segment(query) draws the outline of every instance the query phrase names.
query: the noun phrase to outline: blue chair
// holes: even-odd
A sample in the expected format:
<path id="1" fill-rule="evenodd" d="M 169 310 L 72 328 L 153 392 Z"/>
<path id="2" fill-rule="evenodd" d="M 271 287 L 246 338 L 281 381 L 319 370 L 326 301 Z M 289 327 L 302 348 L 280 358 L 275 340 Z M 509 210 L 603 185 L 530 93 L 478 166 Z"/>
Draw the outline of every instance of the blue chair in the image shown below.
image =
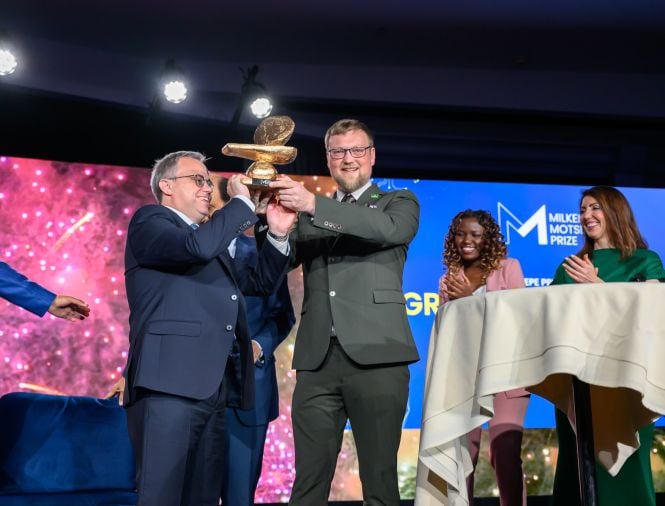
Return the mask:
<path id="1" fill-rule="evenodd" d="M 137 500 L 134 477 L 134 454 L 128 434 L 124 409 L 118 405 L 117 399 L 100 399 L 88 397 L 58 396 L 28 393 L 10 393 L 0 398 L 0 505 L 5 506 L 29 505 L 34 506 L 124 506 L 135 505 Z"/>

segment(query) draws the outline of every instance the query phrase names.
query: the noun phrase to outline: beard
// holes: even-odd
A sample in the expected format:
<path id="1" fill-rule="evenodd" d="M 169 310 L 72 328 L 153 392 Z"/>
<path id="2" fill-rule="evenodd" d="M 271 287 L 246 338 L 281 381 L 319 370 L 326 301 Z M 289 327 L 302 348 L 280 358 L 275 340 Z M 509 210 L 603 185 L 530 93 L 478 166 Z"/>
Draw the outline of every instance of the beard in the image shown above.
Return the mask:
<path id="1" fill-rule="evenodd" d="M 337 185 L 339 189 L 345 193 L 351 193 L 357 190 L 365 185 L 370 179 L 369 175 L 365 177 L 361 175 L 360 170 L 355 173 L 349 173 L 353 175 L 348 178 L 348 172 L 346 178 L 342 176 L 344 176 L 343 167 L 342 167 L 339 174 L 334 175 L 333 178 Z"/>

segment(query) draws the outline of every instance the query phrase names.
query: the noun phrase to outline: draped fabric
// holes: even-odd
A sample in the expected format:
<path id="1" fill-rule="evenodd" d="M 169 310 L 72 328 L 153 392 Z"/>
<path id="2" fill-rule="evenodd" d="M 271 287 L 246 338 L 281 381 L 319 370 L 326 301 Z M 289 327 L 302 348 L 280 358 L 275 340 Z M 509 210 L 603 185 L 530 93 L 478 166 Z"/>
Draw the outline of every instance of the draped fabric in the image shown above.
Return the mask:
<path id="1" fill-rule="evenodd" d="M 638 428 L 638 441 L 625 444 L 618 442 L 615 455 L 599 452 L 596 464 L 596 474 L 600 505 L 605 506 L 620 506 L 626 504 L 638 504 L 642 506 L 655 506 L 655 494 L 650 459 L 653 424 L 648 423 Z M 600 278 L 606 282 L 641 281 L 665 278 L 665 274 L 661 260 L 655 252 L 640 248 L 627 258 L 621 258 L 621 252 L 614 248 L 593 250 L 591 257 Z M 554 482 L 552 506 L 580 506 L 575 434 L 564 413 L 557 408 L 556 418 L 559 452 Z M 592 416 L 604 419 L 622 420 L 625 427 L 630 427 L 633 413 L 622 403 L 615 402 L 616 392 L 611 389 L 594 386 L 591 391 L 592 399 Z M 553 284 L 574 284 L 561 265 L 554 276 Z M 601 438 L 604 434 L 597 434 L 596 439 Z M 639 398 L 633 401 L 639 404 Z"/>
<path id="2" fill-rule="evenodd" d="M 665 413 L 665 369 L 661 365 L 665 353 L 665 312 L 661 309 L 665 296 L 665 283 L 606 283 L 509 290 L 455 300 L 441 307 L 431 334 L 426 378 L 416 497 L 416 505 L 441 504 L 464 505 L 468 503 L 464 479 L 473 470 L 463 437 L 466 433 L 490 419 L 493 414 L 493 394 L 523 386 L 553 402 L 565 412 L 571 407 L 570 380 L 572 374 L 592 385 L 592 398 L 607 407 L 614 406 L 612 417 L 597 416 L 593 418 L 596 450 L 604 466 L 616 473 L 620 467 L 620 445 L 635 450 L 639 445 L 637 430 L 651 422 L 660 413 Z"/>

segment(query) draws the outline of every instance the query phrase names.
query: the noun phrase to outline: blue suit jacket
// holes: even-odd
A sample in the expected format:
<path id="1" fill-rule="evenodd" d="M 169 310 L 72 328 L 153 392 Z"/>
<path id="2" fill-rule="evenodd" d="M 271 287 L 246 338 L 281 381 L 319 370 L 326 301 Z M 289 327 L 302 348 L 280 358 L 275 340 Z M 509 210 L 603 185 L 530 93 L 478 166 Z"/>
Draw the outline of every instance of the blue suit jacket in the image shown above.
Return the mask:
<path id="1" fill-rule="evenodd" d="M 247 410 L 236 409 L 236 414 L 241 423 L 247 426 L 266 425 L 278 416 L 279 410 L 279 401 L 276 377 L 274 351 L 288 335 L 295 322 L 295 318 L 288 289 L 287 279 L 285 278 L 274 293 L 269 296 L 252 296 L 246 298 L 247 308 L 247 318 L 251 337 L 259 343 L 263 351 L 263 360 L 254 365 L 255 387 L 255 405 L 253 409 Z M 235 258 L 236 265 L 245 263 L 252 267 L 257 264 L 258 257 L 255 239 L 242 235 L 237 238 Z"/>
<path id="2" fill-rule="evenodd" d="M 56 295 L 37 284 L 31 281 L 23 275 L 13 269 L 4 262 L 0 262 L 0 296 L 13 303 L 39 316 L 43 316 L 47 311 L 56 296 Z"/>
<path id="3" fill-rule="evenodd" d="M 126 371 L 126 404 L 133 402 L 136 387 L 199 400 L 208 398 L 217 390 L 225 374 L 229 381 L 229 400 L 243 408 L 253 405 L 253 361 L 243 294 L 269 294 L 284 277 L 288 258 L 267 242 L 260 253 L 256 270 L 241 266 L 237 270 L 227 250 L 230 241 L 255 222 L 257 218 L 247 205 L 238 199 L 233 199 L 197 230 L 192 229 L 172 211 L 161 205 L 145 205 L 134 214 L 129 226 L 125 256 L 125 279 L 130 312 L 130 347 Z M 227 360 L 235 338 L 240 354 L 239 363 Z"/>

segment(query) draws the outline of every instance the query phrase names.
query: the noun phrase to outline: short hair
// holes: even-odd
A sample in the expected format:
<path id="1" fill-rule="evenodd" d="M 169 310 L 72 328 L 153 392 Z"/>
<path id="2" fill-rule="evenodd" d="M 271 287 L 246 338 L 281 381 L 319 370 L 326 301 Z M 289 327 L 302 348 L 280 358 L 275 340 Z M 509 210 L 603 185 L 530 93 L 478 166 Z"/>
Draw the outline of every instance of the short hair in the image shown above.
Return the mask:
<path id="1" fill-rule="evenodd" d="M 340 135 L 355 130 L 362 130 L 368 137 L 371 146 L 374 144 L 374 137 L 372 133 L 365 123 L 355 119 L 343 119 L 335 122 L 334 124 L 330 126 L 325 135 L 324 142 L 326 149 L 328 148 L 329 138 L 335 135 Z"/>
<path id="2" fill-rule="evenodd" d="M 447 235 L 444 240 L 443 262 L 448 271 L 459 272 L 463 266 L 463 261 L 455 245 L 455 237 L 463 219 L 474 219 L 484 229 L 483 236 L 483 246 L 479 254 L 482 284 L 486 283 L 487 278 L 491 272 L 500 268 L 501 260 L 507 256 L 507 248 L 499 226 L 492 216 L 488 211 L 467 209 L 458 213 L 451 221 Z"/>
<path id="3" fill-rule="evenodd" d="M 648 249 L 647 243 L 641 234 L 637 224 L 631 207 L 625 196 L 616 188 L 609 186 L 596 186 L 583 191 L 580 200 L 580 207 L 584 197 L 589 196 L 597 200 L 604 215 L 609 242 L 620 251 L 622 260 L 629 257 L 638 249 Z M 594 248 L 594 241 L 585 234 L 585 242 L 577 256 L 582 256 L 587 253 L 592 259 Z"/>
<path id="4" fill-rule="evenodd" d="M 192 158 L 203 163 L 208 159 L 202 153 L 191 151 L 177 151 L 168 154 L 160 159 L 156 160 L 152 170 L 150 183 L 152 192 L 158 202 L 162 203 L 163 194 L 159 186 L 159 182 L 163 179 L 176 176 L 178 163 L 181 158 Z"/>

